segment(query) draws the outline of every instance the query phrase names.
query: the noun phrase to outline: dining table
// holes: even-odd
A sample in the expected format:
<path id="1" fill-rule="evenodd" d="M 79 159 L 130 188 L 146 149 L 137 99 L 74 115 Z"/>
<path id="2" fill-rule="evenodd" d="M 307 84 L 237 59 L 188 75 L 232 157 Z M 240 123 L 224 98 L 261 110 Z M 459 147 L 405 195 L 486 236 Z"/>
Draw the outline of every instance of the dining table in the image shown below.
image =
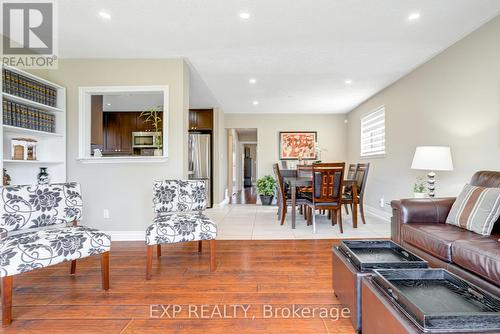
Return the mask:
<path id="1" fill-rule="evenodd" d="M 312 184 L 312 172 L 310 176 L 298 175 L 297 170 L 282 170 L 281 173 L 284 182 L 288 184 L 290 189 L 291 197 L 291 204 L 292 208 L 291 213 L 291 221 L 292 230 L 296 228 L 297 187 L 310 187 Z M 353 204 L 352 209 L 353 224 L 353 228 L 357 228 L 357 213 L 358 195 L 357 191 L 358 187 L 357 180 L 353 179 L 346 178 L 343 183 L 345 187 L 351 187 L 352 189 Z"/>

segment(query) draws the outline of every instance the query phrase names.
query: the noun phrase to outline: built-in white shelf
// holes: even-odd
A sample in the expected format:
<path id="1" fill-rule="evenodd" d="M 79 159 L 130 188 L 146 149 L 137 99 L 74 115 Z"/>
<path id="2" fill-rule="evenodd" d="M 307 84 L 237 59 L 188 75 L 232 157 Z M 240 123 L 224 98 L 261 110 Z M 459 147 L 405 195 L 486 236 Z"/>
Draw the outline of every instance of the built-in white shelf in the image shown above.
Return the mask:
<path id="1" fill-rule="evenodd" d="M 65 111 L 62 109 L 50 106 L 27 99 L 3 92 L 2 91 L 2 96 L 7 99 L 13 102 L 16 102 L 21 103 L 25 105 L 31 106 L 42 110 L 54 113 L 61 113 Z"/>
<path id="2" fill-rule="evenodd" d="M 58 133 L 53 133 L 49 132 L 30 129 L 7 125 L 3 125 L 4 134 L 5 133 L 9 133 L 23 135 L 34 135 L 39 136 L 58 137 L 62 137 L 65 135 Z"/>
<path id="3" fill-rule="evenodd" d="M 23 128 L 11 125 L 2 125 L 0 128 L 0 137 L 2 137 L 3 145 L 0 145 L 0 170 L 6 169 L 11 178 L 11 185 L 28 184 L 34 184 L 38 181 L 36 179 L 41 167 L 48 167 L 48 172 L 50 176 L 51 182 L 56 183 L 66 182 L 66 89 L 59 85 L 19 69 L 3 65 L 5 69 L 18 74 L 42 84 L 55 88 L 57 90 L 56 103 L 57 107 L 53 107 L 14 95 L 3 92 L 3 88 L 0 85 L 1 99 L 26 105 L 49 113 L 55 116 L 55 133 Z M 36 155 L 39 160 L 11 160 L 11 139 L 16 137 L 31 138 L 37 141 Z M 0 120 L 3 120 L 3 112 L 2 108 L 3 104 L 0 104 Z"/>
<path id="4" fill-rule="evenodd" d="M 4 159 L 3 161 L 4 163 L 23 164 L 34 164 L 38 165 L 51 164 L 64 164 L 64 162 L 62 161 L 51 161 L 31 160 L 18 160 Z"/>

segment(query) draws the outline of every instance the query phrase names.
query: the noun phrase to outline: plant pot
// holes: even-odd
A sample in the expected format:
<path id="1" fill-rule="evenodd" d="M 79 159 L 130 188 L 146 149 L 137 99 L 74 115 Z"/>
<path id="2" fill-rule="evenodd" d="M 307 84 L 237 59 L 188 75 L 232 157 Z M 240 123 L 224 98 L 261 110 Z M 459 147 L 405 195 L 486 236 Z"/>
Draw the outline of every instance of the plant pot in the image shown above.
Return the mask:
<path id="1" fill-rule="evenodd" d="M 260 195 L 260 197 L 262 205 L 271 205 L 272 201 L 274 197 L 273 195 Z"/>
<path id="2" fill-rule="evenodd" d="M 163 154 L 163 153 L 162 149 L 154 149 L 154 156 L 162 156 Z"/>
<path id="3" fill-rule="evenodd" d="M 414 198 L 425 198 L 426 196 L 426 194 L 424 193 L 420 193 L 414 192 Z"/>

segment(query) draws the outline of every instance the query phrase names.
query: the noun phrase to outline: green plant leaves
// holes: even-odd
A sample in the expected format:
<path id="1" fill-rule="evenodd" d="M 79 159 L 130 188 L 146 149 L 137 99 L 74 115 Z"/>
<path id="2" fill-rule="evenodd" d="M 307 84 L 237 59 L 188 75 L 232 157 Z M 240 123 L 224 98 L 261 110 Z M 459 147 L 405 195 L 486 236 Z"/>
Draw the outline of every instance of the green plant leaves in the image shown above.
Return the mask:
<path id="1" fill-rule="evenodd" d="M 276 180 L 272 177 L 269 175 L 267 175 L 263 177 L 258 179 L 256 184 L 257 190 L 260 195 L 265 195 L 269 196 L 274 195 L 276 186 Z"/>

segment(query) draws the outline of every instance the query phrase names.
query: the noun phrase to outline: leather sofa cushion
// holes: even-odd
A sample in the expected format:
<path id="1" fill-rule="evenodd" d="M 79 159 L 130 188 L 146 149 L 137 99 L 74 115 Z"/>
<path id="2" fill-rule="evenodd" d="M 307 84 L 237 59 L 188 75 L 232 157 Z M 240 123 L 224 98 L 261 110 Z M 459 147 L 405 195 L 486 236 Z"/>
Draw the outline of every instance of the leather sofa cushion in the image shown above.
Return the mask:
<path id="1" fill-rule="evenodd" d="M 477 240 L 485 237 L 458 227 L 447 224 L 410 223 L 402 225 L 401 235 L 402 241 L 412 245 L 417 248 L 422 250 L 444 261 L 451 263 L 452 261 L 452 243 L 458 240 Z"/>
<path id="2" fill-rule="evenodd" d="M 500 243 L 497 237 L 482 238 L 478 240 L 458 240 L 453 243 L 452 248 L 452 259 L 454 263 L 484 278 L 497 285 L 500 285 Z"/>

